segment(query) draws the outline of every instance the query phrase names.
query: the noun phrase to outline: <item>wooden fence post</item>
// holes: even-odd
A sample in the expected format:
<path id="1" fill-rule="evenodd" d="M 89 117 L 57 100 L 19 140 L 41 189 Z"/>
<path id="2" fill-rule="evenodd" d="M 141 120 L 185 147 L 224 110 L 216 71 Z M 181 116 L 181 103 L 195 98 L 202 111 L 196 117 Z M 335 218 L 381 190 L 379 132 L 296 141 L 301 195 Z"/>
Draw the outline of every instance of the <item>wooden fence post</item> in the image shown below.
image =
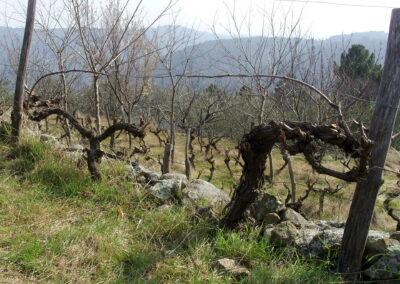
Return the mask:
<path id="1" fill-rule="evenodd" d="M 339 260 L 339 271 L 345 274 L 346 278 L 355 279 L 361 268 L 361 264 L 370 225 L 378 192 L 383 183 L 382 174 L 388 150 L 390 146 L 392 133 L 397 113 L 400 95 L 400 9 L 393 9 L 392 14 L 383 73 L 380 85 L 379 93 L 370 127 L 370 138 L 374 143 L 369 164 L 370 168 L 367 176 L 358 182 L 356 187 L 344 232 Z"/>

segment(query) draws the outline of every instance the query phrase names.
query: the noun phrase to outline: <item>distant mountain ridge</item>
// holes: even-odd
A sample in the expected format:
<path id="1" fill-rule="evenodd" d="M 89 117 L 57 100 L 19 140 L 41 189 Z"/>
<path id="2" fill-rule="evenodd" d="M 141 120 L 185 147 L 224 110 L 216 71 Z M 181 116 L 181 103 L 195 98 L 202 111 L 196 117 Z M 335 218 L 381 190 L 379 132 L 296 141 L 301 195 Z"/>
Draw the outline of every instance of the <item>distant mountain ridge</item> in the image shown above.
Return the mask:
<path id="1" fill-rule="evenodd" d="M 194 47 L 195 51 L 191 66 L 191 71 L 196 74 L 203 73 L 211 74 L 226 73 L 240 73 L 241 71 L 232 58 L 238 58 L 243 57 L 243 53 L 238 49 L 238 40 L 234 38 L 230 39 L 226 39 L 206 41 L 199 43 Z M 323 57 L 327 60 L 332 58 L 339 63 L 341 53 L 349 48 L 354 44 L 362 44 L 369 50 L 375 53 L 378 63 L 383 64 L 388 34 L 384 32 L 366 32 L 364 33 L 356 33 L 348 35 L 337 35 L 323 40 L 317 39 L 305 39 L 304 42 L 310 46 L 313 44 L 317 49 L 322 47 Z M 253 37 L 240 39 L 247 50 L 255 50 L 261 41 L 266 42 L 267 49 L 272 47 L 273 39 L 269 38 Z M 266 51 L 264 57 L 261 61 L 267 66 L 270 59 Z M 176 65 L 179 66 L 179 61 L 183 59 L 185 54 L 176 54 Z M 284 37 L 278 40 L 285 41 Z M 302 56 L 310 55 L 306 54 Z"/>
<path id="2" fill-rule="evenodd" d="M 176 28 L 177 34 L 196 34 L 196 45 L 187 48 L 192 48 L 195 50 L 191 66 L 191 72 L 197 74 L 205 74 L 236 73 L 240 71 L 232 63 L 232 59 L 227 58 L 225 51 L 227 50 L 234 56 L 240 56 L 240 54 L 235 46 L 237 39 L 231 39 L 222 36 L 218 40 L 212 32 L 199 31 L 182 26 Z M 341 52 L 348 49 L 353 44 L 362 44 L 368 49 L 376 54 L 379 63 L 383 63 L 385 53 L 388 34 L 385 32 L 365 32 L 333 36 L 326 39 L 314 39 L 312 43 L 316 46 L 323 46 L 324 57 L 327 58 L 334 56 L 335 60 L 339 60 Z M 21 40 L 23 36 L 23 28 L 17 28 L 0 27 L 0 40 L 4 42 L 10 39 L 12 34 L 15 39 Z M 43 54 L 43 59 L 50 55 L 46 46 L 42 43 L 38 41 L 36 36 L 34 36 L 33 43 L 34 49 L 39 50 L 39 54 Z M 185 60 L 184 49 L 175 54 L 174 63 L 174 70 L 179 73 L 183 58 Z M 160 34 L 165 34 L 172 27 L 168 26 L 160 26 L 149 30 L 149 35 Z M 5 48 L 0 48 L 0 66 L 7 66 L 9 62 Z M 243 40 L 256 46 L 258 41 L 266 39 L 256 36 L 248 38 L 243 38 Z M 164 72 L 160 69 L 156 73 L 161 74 Z M 269 59 L 267 57 L 264 59 L 267 65 Z M 309 38 L 304 41 L 311 41 Z"/>

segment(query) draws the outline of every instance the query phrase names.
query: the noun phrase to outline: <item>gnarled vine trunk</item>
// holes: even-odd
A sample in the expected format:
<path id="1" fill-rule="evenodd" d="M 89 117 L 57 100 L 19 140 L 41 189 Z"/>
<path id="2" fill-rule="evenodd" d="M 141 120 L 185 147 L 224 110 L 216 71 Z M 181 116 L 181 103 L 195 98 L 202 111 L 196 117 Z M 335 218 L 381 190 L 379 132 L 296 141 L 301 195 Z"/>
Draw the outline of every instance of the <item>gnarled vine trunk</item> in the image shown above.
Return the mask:
<path id="1" fill-rule="evenodd" d="M 227 206 L 227 212 L 221 221 L 222 225 L 229 228 L 235 228 L 244 217 L 244 213 L 248 207 L 256 198 L 263 186 L 265 178 L 264 174 L 267 157 L 275 143 L 280 142 L 280 137 L 283 132 L 286 139 L 294 142 L 289 147 L 285 142 L 285 147 L 289 154 L 294 155 L 300 153 L 304 154 L 308 162 L 317 173 L 325 174 L 350 182 L 355 181 L 366 174 L 367 168 L 367 163 L 371 147 L 371 142 L 367 139 L 365 134 L 358 140 L 347 131 L 334 124 L 321 126 L 303 122 L 290 122 L 280 123 L 270 122 L 270 124 L 257 126 L 249 133 L 244 136 L 240 144 L 239 148 L 244 164 L 241 179 L 231 201 Z M 318 149 L 314 144 L 317 140 L 321 142 L 339 147 L 343 151 L 347 154 L 359 159 L 357 166 L 344 173 L 327 168 L 321 164 L 319 157 Z"/>
<path id="2" fill-rule="evenodd" d="M 101 179 L 101 175 L 99 169 L 99 165 L 101 161 L 103 154 L 101 151 L 100 146 L 100 141 L 97 139 L 90 139 L 89 143 L 90 145 L 89 149 L 87 151 L 87 161 L 88 169 L 90 173 L 92 180 L 99 180 Z"/>

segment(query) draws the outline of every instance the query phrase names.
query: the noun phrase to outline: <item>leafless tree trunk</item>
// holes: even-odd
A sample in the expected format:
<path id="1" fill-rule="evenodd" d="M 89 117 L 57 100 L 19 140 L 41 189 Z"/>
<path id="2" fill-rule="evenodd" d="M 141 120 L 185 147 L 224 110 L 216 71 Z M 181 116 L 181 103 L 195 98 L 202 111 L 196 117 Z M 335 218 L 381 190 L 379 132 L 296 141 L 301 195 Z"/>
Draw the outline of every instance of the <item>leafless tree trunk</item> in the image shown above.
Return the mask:
<path id="1" fill-rule="evenodd" d="M 224 162 L 226 166 L 231 177 L 233 177 L 233 173 L 231 167 L 230 168 L 230 163 L 231 159 L 229 154 L 230 152 L 227 148 L 225 151 L 225 157 Z"/>
<path id="2" fill-rule="evenodd" d="M 287 165 L 291 184 L 291 197 L 292 203 L 296 203 L 296 185 L 295 178 L 293 170 L 291 158 L 288 152 L 287 151 L 288 146 L 286 143 L 286 139 L 285 132 L 281 130 L 280 141 L 280 146 L 281 154 L 283 159 Z"/>
<path id="3" fill-rule="evenodd" d="M 273 163 L 272 154 L 272 150 L 271 153 L 268 154 L 269 168 L 269 177 L 271 184 L 274 178 L 274 170 Z"/>
<path id="4" fill-rule="evenodd" d="M 209 157 L 206 157 L 206 161 L 210 164 L 210 174 L 208 180 L 210 182 L 212 181 L 214 174 L 214 173 L 216 169 L 216 164 L 214 156 L 212 152 L 211 152 Z"/>
<path id="5" fill-rule="evenodd" d="M 101 129 L 101 121 L 100 102 L 99 83 L 99 76 L 95 75 L 94 77 L 93 75 L 93 85 L 95 104 L 95 125 L 97 133 L 100 133 Z"/>
<path id="6" fill-rule="evenodd" d="M 67 90 L 67 83 L 65 73 L 63 73 L 59 76 L 61 76 L 63 91 L 62 100 L 62 104 L 64 111 L 68 112 Z M 63 119 L 63 121 L 65 128 L 66 133 L 65 134 L 67 138 L 67 140 L 68 146 L 71 142 L 71 132 L 70 128 L 69 121 L 65 119 Z M 64 70 L 64 66 L 63 65 L 61 61 L 60 70 Z"/>
<path id="7" fill-rule="evenodd" d="M 319 219 L 321 219 L 324 211 L 324 207 L 325 193 L 326 195 L 325 191 L 321 191 L 319 197 L 319 203 L 318 210 L 317 214 Z"/>
<path id="8" fill-rule="evenodd" d="M 29 0 L 28 3 L 27 13 L 24 36 L 21 51 L 19 65 L 18 69 L 15 89 L 13 110 L 11 115 L 12 127 L 12 139 L 14 143 L 19 143 L 20 132 L 22 124 L 23 107 L 24 99 L 24 91 L 25 83 L 26 71 L 28 60 L 29 52 L 34 26 L 36 4 L 36 0 Z"/>
<path id="9" fill-rule="evenodd" d="M 379 96 L 377 99 L 370 129 L 370 138 L 374 141 L 369 166 L 370 168 L 367 177 L 358 182 L 356 188 L 346 225 L 343 237 L 339 262 L 339 271 L 347 276 L 351 279 L 357 279 L 357 274 L 361 268 L 361 264 L 370 225 L 377 196 L 379 189 L 383 183 L 382 177 L 382 173 L 391 140 L 400 97 L 400 91 L 399 87 L 400 81 L 400 9 L 393 9 L 390 27 L 385 62 L 379 92 Z"/>
<path id="10" fill-rule="evenodd" d="M 196 36 L 186 32 L 182 33 L 178 31 L 178 27 L 174 21 L 169 27 L 170 29 L 166 41 L 164 36 L 164 42 L 165 46 L 159 47 L 155 47 L 158 59 L 167 75 L 170 86 L 171 95 L 169 103 L 170 104 L 169 111 L 169 136 L 168 138 L 169 146 L 164 148 L 164 155 L 163 162 L 173 163 L 175 158 L 176 140 L 176 98 L 182 83 L 183 76 L 176 76 L 176 67 L 173 63 L 174 57 L 179 50 L 184 51 L 182 58 L 178 59 L 182 62 L 178 63 L 180 69 L 181 75 L 186 74 L 190 64 L 196 41 Z M 170 169 L 172 165 L 166 165 L 162 168 L 166 170 Z"/>
<path id="11" fill-rule="evenodd" d="M 294 174 L 292 166 L 292 162 L 290 157 L 291 156 L 287 155 L 288 164 L 288 168 L 291 185 L 291 195 L 293 204 L 295 201 L 296 203 L 296 183 Z"/>
<path id="12" fill-rule="evenodd" d="M 176 140 L 175 125 L 175 106 L 176 90 L 175 86 L 173 86 L 170 110 L 170 128 L 169 135 L 171 143 L 170 154 L 169 152 L 170 159 L 170 163 L 174 164 Z"/>

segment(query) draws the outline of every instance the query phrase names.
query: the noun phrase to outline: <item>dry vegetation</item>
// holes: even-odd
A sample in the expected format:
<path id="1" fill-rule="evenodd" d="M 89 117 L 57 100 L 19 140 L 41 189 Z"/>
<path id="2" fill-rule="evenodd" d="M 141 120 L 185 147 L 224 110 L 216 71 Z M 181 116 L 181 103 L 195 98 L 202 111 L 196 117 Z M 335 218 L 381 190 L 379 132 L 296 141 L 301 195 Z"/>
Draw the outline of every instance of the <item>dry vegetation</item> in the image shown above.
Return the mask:
<path id="1" fill-rule="evenodd" d="M 107 161 L 102 164 L 102 172 L 107 178 L 100 182 L 91 181 L 87 172 L 76 168 L 76 160 L 69 154 L 53 149 L 33 138 L 26 138 L 16 149 L 3 142 L 0 143 L 0 176 L 2 180 L 0 194 L 0 238 L 1 282 L 64 282 L 85 283 L 89 282 L 112 283 L 152 282 L 157 283 L 196 282 L 222 283 L 240 281 L 213 268 L 213 262 L 220 257 L 231 257 L 251 267 L 252 277 L 239 280 L 243 282 L 290 282 L 305 281 L 318 283 L 322 279 L 335 281 L 338 277 L 328 272 L 329 262 L 315 263 L 303 259 L 291 250 L 275 250 L 259 238 L 259 228 L 248 228 L 240 232 L 224 231 L 194 215 L 194 208 L 172 205 L 168 208 L 163 207 L 135 182 L 124 177 L 124 166 L 121 162 Z M 217 175 L 216 182 L 224 180 L 223 175 Z"/>
<path id="2" fill-rule="evenodd" d="M 212 50 L 202 51 L 195 31 L 179 27 L 173 0 L 168 1 L 151 19 L 147 18 L 141 1 L 134 3 L 109 0 L 101 4 L 84 0 L 60 1 L 60 7 L 41 7 L 35 22 L 35 1 L 29 1 L 26 24 L 21 53 L 11 39 L 4 44 L 10 63 L 15 57 L 16 87 L 13 105 L 11 91 L 0 80 L 5 96 L 4 112 L 12 104 L 11 129 L 3 118 L 0 133 L 0 275 L 0 282 L 94 282 L 109 283 L 136 282 L 173 283 L 177 282 L 310 283 L 342 281 L 332 267 L 338 268 L 344 278 L 355 279 L 361 268 L 361 260 L 372 216 L 372 228 L 385 231 L 400 230 L 400 219 L 390 213 L 400 207 L 397 202 L 400 155 L 393 150 L 384 169 L 386 153 L 391 144 L 396 145 L 399 134 L 393 135 L 399 93 L 391 82 L 398 80 L 397 44 L 400 14 L 392 20 L 384 69 L 373 53 L 358 43 L 345 50 L 325 46 L 302 33 L 299 17 L 288 12 L 277 18 L 275 9 L 242 15 L 226 4 L 228 40 L 221 39 L 214 30 L 219 50 L 214 59 L 229 68 L 222 74 L 214 74 L 219 67 L 207 74 L 195 70 L 200 58 L 211 56 Z M 309 219 L 323 219 L 346 223 L 337 267 L 327 259 L 304 258 L 293 248 L 274 248 L 263 238 L 264 228 L 258 227 L 247 211 L 260 195 L 262 189 L 278 197 L 287 208 L 274 212 L 277 218 L 293 210 Z M 163 175 L 172 172 L 185 173 L 187 178 L 208 180 L 232 196 L 231 202 L 213 218 L 200 217 L 198 205 L 163 203 L 148 192 L 163 182 L 128 176 L 126 166 L 134 161 Z M 250 273 L 237 278 L 216 268 L 215 261 L 225 256 L 249 269 Z M 253 39 L 251 19 L 256 16 L 263 20 L 262 33 Z M 157 26 L 165 17 L 171 24 L 163 28 Z M 40 46 L 29 46 L 34 33 Z M 385 169 L 385 183 L 375 203 Z"/>

